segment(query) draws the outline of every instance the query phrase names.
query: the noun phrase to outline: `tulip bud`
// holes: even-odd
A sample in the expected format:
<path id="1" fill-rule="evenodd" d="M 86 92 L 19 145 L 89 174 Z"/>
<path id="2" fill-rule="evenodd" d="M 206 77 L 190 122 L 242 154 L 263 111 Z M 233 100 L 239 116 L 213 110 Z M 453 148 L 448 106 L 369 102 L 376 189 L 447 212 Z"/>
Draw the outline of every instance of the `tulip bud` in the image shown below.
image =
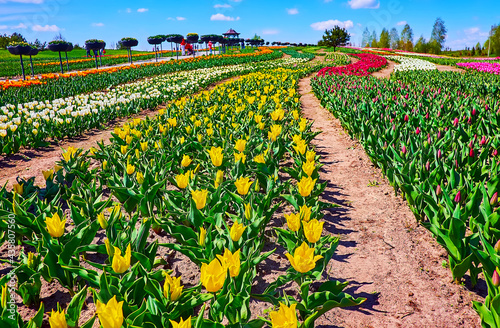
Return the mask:
<path id="1" fill-rule="evenodd" d="M 457 118 L 455 118 L 453 122 L 453 126 L 456 127 L 457 127 L 459 123 L 459 119 Z"/>
<path id="2" fill-rule="evenodd" d="M 496 150 L 493 150 L 493 156 L 497 156 L 498 154 L 498 150 L 494 149 Z"/>
<path id="3" fill-rule="evenodd" d="M 475 154 L 474 151 L 474 150 L 475 149 L 471 148 L 469 153 L 469 157 L 473 158 Z"/>
<path id="4" fill-rule="evenodd" d="M 440 185 L 438 185 L 436 189 L 436 195 L 439 196 L 442 194 L 442 190 Z"/>
<path id="5" fill-rule="evenodd" d="M 440 159 L 442 156 L 441 150 L 438 150 L 437 154 L 437 158 Z"/>
<path id="6" fill-rule="evenodd" d="M 500 277 L 497 270 L 499 269 L 497 267 L 494 271 L 492 278 L 492 282 L 495 287 L 499 287 L 500 285 Z"/>
<path id="7" fill-rule="evenodd" d="M 484 146 L 487 142 L 486 138 L 484 135 L 481 139 L 480 144 L 482 146 Z"/>
<path id="8" fill-rule="evenodd" d="M 490 201 L 490 205 L 492 206 L 496 206 L 498 203 L 498 192 L 495 192 L 491 198 Z"/>
<path id="9" fill-rule="evenodd" d="M 461 201 L 461 193 L 459 190 L 457 194 L 454 199 L 454 200 L 456 203 L 460 203 Z"/>
<path id="10" fill-rule="evenodd" d="M 425 166 L 425 167 L 428 172 L 430 169 L 430 163 L 428 160 Z"/>
<path id="11" fill-rule="evenodd" d="M 494 248 L 494 249 L 498 254 L 500 251 L 500 240 L 498 240 L 495 245 Z"/>
<path id="12" fill-rule="evenodd" d="M 403 145 L 402 150 L 402 154 L 405 155 L 407 151 L 406 147 Z"/>

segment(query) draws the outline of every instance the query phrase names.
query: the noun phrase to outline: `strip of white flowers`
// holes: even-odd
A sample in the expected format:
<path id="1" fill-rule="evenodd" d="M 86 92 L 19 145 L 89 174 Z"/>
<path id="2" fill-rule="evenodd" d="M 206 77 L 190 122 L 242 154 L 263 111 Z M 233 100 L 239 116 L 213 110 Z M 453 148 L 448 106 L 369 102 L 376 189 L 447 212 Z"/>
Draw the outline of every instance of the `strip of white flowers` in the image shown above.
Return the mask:
<path id="1" fill-rule="evenodd" d="M 383 56 L 387 59 L 391 60 L 395 60 L 401 63 L 395 66 L 394 71 L 400 71 L 421 70 L 436 70 L 436 65 L 430 62 L 420 59 L 413 58 L 401 56 Z"/>
<path id="2" fill-rule="evenodd" d="M 24 138 L 35 137 L 42 131 L 45 137 L 58 137 L 76 134 L 118 117 L 126 116 L 146 108 L 153 108 L 160 104 L 178 97 L 196 92 L 202 87 L 228 77 L 252 72 L 258 69 L 270 69 L 300 64 L 308 60 L 303 58 L 286 58 L 271 61 L 185 71 L 154 77 L 123 85 L 101 92 L 96 92 L 48 101 L 36 101 L 15 105 L 10 104 L 0 107 L 0 136 L 5 139 L 17 135 Z"/>

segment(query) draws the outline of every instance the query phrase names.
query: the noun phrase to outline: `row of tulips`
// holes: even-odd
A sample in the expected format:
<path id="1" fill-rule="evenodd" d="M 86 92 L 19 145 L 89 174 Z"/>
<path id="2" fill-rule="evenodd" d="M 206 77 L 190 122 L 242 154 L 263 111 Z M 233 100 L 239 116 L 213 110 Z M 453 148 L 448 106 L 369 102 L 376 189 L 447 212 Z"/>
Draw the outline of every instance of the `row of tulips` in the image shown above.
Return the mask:
<path id="1" fill-rule="evenodd" d="M 195 70 L 163 75 L 120 86 L 101 92 L 96 92 L 48 101 L 35 101 L 18 105 L 10 104 L 0 107 L 0 148 L 2 154 L 14 154 L 22 147 L 31 147 L 35 148 L 45 144 L 49 138 L 56 139 L 75 136 L 116 118 L 126 116 L 140 111 L 147 108 L 152 108 L 183 95 L 191 94 L 210 84 L 228 77 L 248 73 L 257 69 L 279 67 L 301 63 L 304 59 L 290 59 L 280 60 Z"/>
<path id="2" fill-rule="evenodd" d="M 115 130 L 110 145 L 100 144 L 86 152 L 72 148 L 65 150 L 59 165 L 44 172 L 46 187 L 41 189 L 30 180 L 19 180 L 12 191 L 0 191 L 0 212 L 3 217 L 15 219 L 11 227 L 2 226 L 2 240 L 8 242 L 7 228 L 15 231 L 17 240 L 24 246 L 29 246 L 30 252 L 21 251 L 12 271 L 19 281 L 15 291 L 26 304 L 39 305 L 41 280 L 56 281 L 70 293 L 72 301 L 52 310 L 48 318 L 51 328 L 79 326 L 89 328 L 98 320 L 103 328 L 136 327 L 225 327 L 313 327 L 316 320 L 332 308 L 360 305 L 365 299 L 355 299 L 342 291 L 348 285 L 332 279 L 326 272 L 339 240 L 324 232 L 321 209 L 334 207 L 318 199 L 327 184 L 318 182 L 320 161 L 310 143 L 317 133 L 311 132 L 311 123 L 300 116 L 300 100 L 297 92 L 298 80 L 315 69 L 308 66 L 293 65 L 297 67 L 263 70 L 220 85 L 193 97 L 185 97 L 171 103 L 153 119 L 136 119 Z M 183 255 L 198 267 L 199 277 L 193 282 L 185 278 L 186 272 L 173 273 L 166 258 L 158 255 L 163 248 Z M 13 323 L 2 304 L 0 324 L 11 327 L 39 327 L 43 324 L 45 307 L 41 303 L 39 312 L 27 323 L 17 314 Z M 263 284 L 263 268 L 279 257 L 275 254 L 279 244 L 289 261 L 286 271 L 273 268 L 279 277 Z M 89 292 L 96 305 L 96 312 L 88 322 L 79 322 Z M 251 300 L 267 302 L 271 308 L 268 316 L 263 313 L 250 313 Z M 11 276 L 0 277 L 5 305 L 14 297 L 5 285 Z M 294 298 L 286 286 L 292 283 L 299 292 Z M 291 213 L 284 216 L 277 210 L 290 207 Z M 168 237 L 158 240 L 153 233 Z"/>
<path id="3" fill-rule="evenodd" d="M 101 69 L 92 69 L 72 73 L 58 74 L 43 74 L 40 79 L 21 81 L 0 81 L 0 105 L 23 103 L 36 100 L 51 100 L 99 90 L 149 77 L 180 71 L 248 63 L 276 59 L 281 57 L 282 53 L 278 51 L 273 51 L 267 48 L 262 48 L 258 51 L 250 53 L 229 55 L 201 56 L 179 60 L 146 63 L 112 67 Z"/>
<path id="4" fill-rule="evenodd" d="M 436 70 L 436 65 L 425 60 L 415 58 L 400 56 L 386 56 L 384 58 L 400 63 L 393 68 L 395 72 L 399 71 L 420 70 Z"/>
<path id="5" fill-rule="evenodd" d="M 326 67 L 322 69 L 318 72 L 318 76 L 333 75 L 347 75 L 366 76 L 373 72 L 377 71 L 388 65 L 387 64 L 387 60 L 383 57 L 377 55 L 371 54 L 363 53 L 361 54 L 351 54 L 352 57 L 359 60 L 357 62 L 350 64 L 346 66 L 330 67 Z"/>
<path id="6" fill-rule="evenodd" d="M 476 70 L 481 72 L 485 72 L 498 75 L 500 74 L 500 63 L 482 62 L 470 62 L 468 63 L 459 63 L 455 64 L 459 67 Z"/>
<path id="7" fill-rule="evenodd" d="M 499 310 L 495 302 L 499 297 L 500 278 L 495 268 L 500 267 L 500 231 L 498 227 L 500 212 L 498 203 L 500 158 L 498 154 L 500 143 L 498 132 L 500 128 L 500 109 L 498 98 L 494 96 L 483 97 L 472 89 L 470 94 L 464 94 L 456 89 L 454 75 L 435 72 L 418 71 L 414 72 L 399 72 L 389 82 L 366 77 L 342 76 L 317 77 L 313 82 L 314 90 L 323 103 L 342 123 L 352 136 L 359 140 L 372 160 L 381 168 L 396 191 L 400 190 L 408 202 L 418 221 L 432 233 L 436 239 L 448 252 L 450 268 L 455 282 L 460 282 L 468 271 L 473 287 L 477 283 L 479 274 L 482 270 L 489 287 L 489 295 L 485 304 L 473 303 L 483 321 L 483 327 L 500 327 Z M 396 78 L 409 73 L 404 83 Z"/>

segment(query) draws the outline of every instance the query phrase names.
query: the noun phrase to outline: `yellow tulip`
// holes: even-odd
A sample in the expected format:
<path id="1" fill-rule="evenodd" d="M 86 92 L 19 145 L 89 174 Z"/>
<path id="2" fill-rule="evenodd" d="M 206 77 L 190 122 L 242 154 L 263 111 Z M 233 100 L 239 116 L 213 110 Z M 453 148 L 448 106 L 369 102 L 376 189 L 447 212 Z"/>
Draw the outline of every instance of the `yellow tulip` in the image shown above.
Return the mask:
<path id="1" fill-rule="evenodd" d="M 238 139 L 240 140 L 237 140 L 234 148 L 240 152 L 244 152 L 245 150 L 247 141 L 243 139 Z"/>
<path id="2" fill-rule="evenodd" d="M 278 311 L 271 311 L 269 315 L 270 315 L 271 323 L 272 328 L 295 328 L 298 326 L 298 322 L 296 312 L 296 305 L 298 304 L 293 304 L 289 307 L 284 304 L 280 302 L 280 306 Z"/>
<path id="3" fill-rule="evenodd" d="M 296 146 L 293 146 L 293 147 L 297 153 L 298 154 L 302 155 L 306 152 L 307 146 L 306 142 L 303 140 L 302 140 L 298 142 Z"/>
<path id="4" fill-rule="evenodd" d="M 192 130 L 192 127 L 190 126 L 186 126 L 185 131 L 186 129 L 187 134 L 191 134 Z"/>
<path id="5" fill-rule="evenodd" d="M 170 322 L 172 326 L 172 328 L 191 328 L 191 316 L 187 318 L 185 322 L 182 317 L 178 323 L 174 321 L 169 319 Z"/>
<path id="6" fill-rule="evenodd" d="M 265 158 L 263 154 L 260 154 L 255 157 L 254 157 L 253 161 L 257 163 L 265 164 Z"/>
<path id="7" fill-rule="evenodd" d="M 128 147 L 127 145 L 123 145 L 120 150 L 121 150 L 122 155 L 125 155 L 127 153 Z"/>
<path id="8" fill-rule="evenodd" d="M 112 247 L 108 238 L 107 237 L 104 241 L 105 247 L 106 247 L 106 251 L 108 255 L 109 258 L 113 257 L 114 253 L 114 249 Z"/>
<path id="9" fill-rule="evenodd" d="M 136 175 L 137 182 L 142 185 L 144 181 L 144 175 L 140 172 L 139 171 Z"/>
<path id="10" fill-rule="evenodd" d="M 302 245 L 295 249 L 293 256 L 288 253 L 286 255 L 290 262 L 292 266 L 296 271 L 301 273 L 305 273 L 311 270 L 316 266 L 316 262 L 324 257 L 318 255 L 314 256 L 314 248 L 309 247 L 306 242 L 303 242 Z"/>
<path id="11" fill-rule="evenodd" d="M 306 130 L 307 126 L 307 121 L 305 120 L 301 120 L 299 123 L 299 130 L 300 132 L 304 132 Z"/>
<path id="12" fill-rule="evenodd" d="M 103 328 L 121 328 L 124 320 L 123 315 L 123 301 L 117 303 L 116 294 L 107 304 L 103 304 L 100 300 L 97 300 L 96 308 L 96 312 L 99 317 L 99 321 Z"/>
<path id="13" fill-rule="evenodd" d="M 292 231 L 296 232 L 300 229 L 301 223 L 300 218 L 300 214 L 295 214 L 291 213 L 293 214 L 286 214 L 284 215 L 287 221 L 288 228 Z"/>
<path id="14" fill-rule="evenodd" d="M 214 148 L 216 147 L 212 147 L 208 152 L 210 156 L 212 163 L 215 167 L 217 167 L 221 166 L 223 161 L 223 157 L 222 148 L 220 147 Z"/>
<path id="15" fill-rule="evenodd" d="M 240 269 L 240 250 L 238 249 L 234 254 L 226 248 L 224 253 L 223 256 L 219 255 L 217 255 L 217 257 L 220 261 L 225 269 L 230 271 L 229 272 L 231 277 L 235 277 L 239 275 Z"/>
<path id="16" fill-rule="evenodd" d="M 168 118 L 167 121 L 170 126 L 175 127 L 177 126 L 177 122 L 176 118 Z"/>
<path id="17" fill-rule="evenodd" d="M 20 195 L 24 194 L 23 193 L 23 186 L 24 184 L 15 183 L 14 185 L 13 183 L 13 188 L 16 193 Z"/>
<path id="18" fill-rule="evenodd" d="M 251 183 L 250 178 L 246 177 L 239 177 L 241 178 L 237 179 L 235 183 L 234 183 L 237 188 L 238 193 L 243 196 L 248 194 L 249 189 L 253 183 L 253 180 Z"/>
<path id="19" fill-rule="evenodd" d="M 187 167 L 191 164 L 192 160 L 188 155 L 183 155 L 183 158 L 181 162 L 181 166 L 183 167 Z"/>
<path id="20" fill-rule="evenodd" d="M 53 172 L 54 174 L 53 170 L 42 170 L 42 174 L 43 174 L 45 180 L 52 180 L 53 178 Z"/>
<path id="21" fill-rule="evenodd" d="M 261 115 L 255 115 L 254 118 L 255 122 L 258 124 L 262 122 L 263 116 Z"/>
<path id="22" fill-rule="evenodd" d="M 58 165 L 54 165 L 54 172 L 56 173 L 64 167 Z"/>
<path id="23" fill-rule="evenodd" d="M 236 163 L 241 160 L 243 164 L 245 163 L 246 159 L 246 155 L 243 153 L 234 153 L 235 161 Z"/>
<path id="24" fill-rule="evenodd" d="M 300 207 L 300 216 L 301 220 L 305 222 L 309 222 L 311 215 L 311 208 L 304 204 L 304 205 Z"/>
<path id="25" fill-rule="evenodd" d="M 138 160 L 140 159 L 140 153 L 139 149 L 135 149 L 135 155 Z"/>
<path id="26" fill-rule="evenodd" d="M 207 195 L 208 197 L 208 191 L 206 190 L 195 190 L 197 191 L 192 191 L 191 196 L 192 194 L 192 198 L 195 203 L 198 210 L 199 210 L 203 209 L 206 205 Z"/>
<path id="27" fill-rule="evenodd" d="M 28 255 L 27 264 L 29 268 L 33 269 L 34 265 L 34 256 L 35 254 L 31 252 L 28 252 Z"/>
<path id="28" fill-rule="evenodd" d="M 317 179 L 314 179 L 314 180 L 310 177 L 307 178 L 303 177 L 302 177 L 301 181 L 297 184 L 298 186 L 298 190 L 301 196 L 306 197 L 308 197 L 311 193 L 314 188 L 315 182 L 316 184 Z"/>
<path id="29" fill-rule="evenodd" d="M 181 295 L 183 289 L 183 285 L 181 285 L 181 277 L 171 277 L 171 276 L 167 274 L 165 282 L 163 288 L 163 293 L 165 297 L 166 298 L 172 301 L 174 301 L 178 300 Z"/>
<path id="30" fill-rule="evenodd" d="M 107 160 L 104 160 L 102 164 L 103 171 L 104 170 L 108 169 L 107 168 L 107 164 L 108 164 Z"/>
<path id="31" fill-rule="evenodd" d="M 315 151 L 307 151 L 306 156 L 306 160 L 310 162 L 311 162 L 315 161 L 316 153 Z"/>
<path id="32" fill-rule="evenodd" d="M 112 262 L 112 267 L 115 272 L 119 274 L 123 273 L 129 269 L 131 260 L 131 248 L 130 243 L 127 247 L 126 251 L 124 256 L 121 255 L 121 250 L 115 246 L 114 247 L 114 254 Z"/>
<path id="33" fill-rule="evenodd" d="M 271 117 L 273 121 L 278 121 L 283 119 L 284 117 L 284 113 L 283 109 L 277 109 L 271 113 Z"/>
<path id="34" fill-rule="evenodd" d="M 202 264 L 201 271 L 200 280 L 201 282 L 208 292 L 216 292 L 220 290 L 223 286 L 227 275 L 227 270 L 223 266 L 218 259 L 214 259 L 208 265 L 205 263 Z"/>
<path id="35" fill-rule="evenodd" d="M 261 122 L 259 124 L 258 122 L 258 127 L 261 131 L 262 130 L 265 128 L 265 122 Z"/>
<path id="36" fill-rule="evenodd" d="M 141 142 L 140 145 L 142 151 L 146 151 L 148 148 L 148 143 L 147 141 L 145 142 Z"/>
<path id="37" fill-rule="evenodd" d="M 127 136 L 126 139 L 126 143 L 129 144 L 133 141 L 133 137 L 131 136 Z"/>
<path id="38" fill-rule="evenodd" d="M 67 328 L 68 326 L 67 324 L 64 310 L 60 312 L 52 310 L 49 319 L 49 323 L 51 328 Z"/>
<path id="39" fill-rule="evenodd" d="M 131 165 L 132 164 L 127 164 L 126 171 L 128 175 L 132 175 L 135 171 L 135 166 Z"/>
<path id="40" fill-rule="evenodd" d="M 311 243 L 316 243 L 320 238 L 323 230 L 323 226 L 324 222 L 320 222 L 316 219 L 314 219 L 308 222 L 303 222 L 304 230 L 304 234 L 307 240 Z"/>
<path id="41" fill-rule="evenodd" d="M 182 145 L 185 141 L 185 138 L 183 137 L 182 136 L 179 140 Z"/>
<path id="42" fill-rule="evenodd" d="M 216 174 L 215 184 L 215 188 L 218 188 L 221 183 L 223 182 L 223 178 L 224 172 L 220 170 L 218 170 Z"/>
<path id="43" fill-rule="evenodd" d="M 293 110 L 292 113 L 294 120 L 298 120 L 299 118 L 299 112 L 297 110 Z"/>
<path id="44" fill-rule="evenodd" d="M 57 238 L 61 237 L 64 234 L 65 228 L 66 219 L 62 220 L 60 218 L 57 212 L 51 217 L 47 217 L 45 220 L 47 230 L 52 237 Z"/>
<path id="45" fill-rule="evenodd" d="M 239 240 L 241 237 L 246 228 L 243 224 L 238 223 L 238 221 L 235 221 L 230 229 L 230 235 L 231 239 L 235 242 L 239 241 Z"/>
<path id="46" fill-rule="evenodd" d="M 189 180 L 190 172 L 186 172 L 188 173 L 177 175 L 175 178 L 177 185 L 180 189 L 183 189 L 187 187 L 189 183 Z"/>
<path id="47" fill-rule="evenodd" d="M 98 213 L 97 219 L 102 229 L 106 229 L 108 226 L 108 222 L 104 215 L 104 213 L 100 213 L 99 215 Z"/>
<path id="48" fill-rule="evenodd" d="M 199 241 L 199 245 L 203 247 L 205 246 L 206 238 L 206 230 L 202 227 L 200 227 Z"/>
<path id="49" fill-rule="evenodd" d="M 252 216 L 252 208 L 251 204 L 247 204 L 243 205 L 245 206 L 245 218 L 248 220 L 250 220 Z"/>
<path id="50" fill-rule="evenodd" d="M 62 154 L 64 159 L 67 162 L 71 160 L 74 156 L 77 150 L 77 149 L 71 146 Z"/>
<path id="51" fill-rule="evenodd" d="M 282 127 L 279 125 L 273 125 L 270 132 L 268 132 L 268 138 L 272 141 L 276 141 L 277 137 L 281 134 L 282 130 Z"/>
<path id="52" fill-rule="evenodd" d="M 306 161 L 302 166 L 302 168 L 305 174 L 311 177 L 315 170 L 315 162 L 311 161 Z"/>

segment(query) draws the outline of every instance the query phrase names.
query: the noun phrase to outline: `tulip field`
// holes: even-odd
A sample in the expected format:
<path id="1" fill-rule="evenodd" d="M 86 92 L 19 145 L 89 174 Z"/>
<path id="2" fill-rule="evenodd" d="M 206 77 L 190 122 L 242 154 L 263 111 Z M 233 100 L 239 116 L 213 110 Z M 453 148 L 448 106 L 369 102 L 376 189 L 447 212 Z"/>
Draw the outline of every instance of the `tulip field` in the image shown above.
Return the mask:
<path id="1" fill-rule="evenodd" d="M 102 328 L 197 328 L 238 327 L 313 328 L 333 308 L 364 306 L 366 299 L 345 291 L 349 282 L 330 274 L 340 237 L 325 230 L 324 210 L 340 206 L 325 201 L 328 182 L 321 180 L 322 156 L 312 142 L 319 133 L 303 114 L 298 82 L 310 75 L 313 94 L 338 120 L 351 137 L 358 140 L 373 163 L 379 167 L 397 194 L 405 199 L 418 222 L 425 227 L 447 253 L 450 276 L 458 285 L 468 278 L 472 287 L 484 280 L 489 290 L 484 302 L 473 302 L 483 327 L 500 327 L 500 208 L 498 203 L 500 159 L 500 83 L 497 72 L 467 63 L 467 70 L 440 72 L 435 61 L 406 54 L 330 53 L 320 62 L 308 51 L 260 48 L 258 52 L 116 67 L 61 75 L 49 74 L 33 80 L 0 82 L 0 153 L 6 157 L 80 135 L 120 117 L 127 123 L 112 127 L 109 142 L 97 142 L 89 149 L 66 146 L 56 164 L 43 170 L 43 182 L 18 176 L 12 189 L 5 184 L 0 190 L 0 237 L 4 254 L 0 287 L 0 327 Z M 57 285 L 68 300 L 48 308 L 42 295 L 47 284 Z M 395 68 L 389 79 L 376 79 L 369 75 L 388 66 Z M 130 117 L 147 109 L 156 109 L 154 117 Z M 20 313 L 27 308 L 35 312 L 30 318 Z M 280 257 L 286 268 L 274 268 Z M 173 258 L 184 266 L 173 266 Z"/>
<path id="2" fill-rule="evenodd" d="M 342 292 L 347 284 L 328 278 L 326 270 L 340 239 L 323 233 L 322 209 L 335 206 L 319 200 L 326 184 L 318 181 L 321 161 L 310 143 L 317 133 L 311 132 L 311 123 L 300 115 L 300 96 L 297 91 L 299 79 L 320 68 L 306 64 L 308 58 L 293 58 L 195 70 L 152 77 L 102 92 L 3 106 L 7 119 L 39 131 L 25 130 L 23 134 L 42 138 L 78 133 L 108 119 L 167 102 L 154 118 L 134 119 L 115 129 L 109 145 L 99 143 L 88 151 L 71 147 L 64 150 L 61 160 L 43 172 L 45 186 L 35 185 L 33 179 L 19 179 L 12 190 L 1 189 L 0 204 L 3 243 L 13 238 L 23 249 L 11 272 L 0 279 L 1 290 L 1 327 L 40 327 L 47 318 L 50 327 L 105 327 L 261 327 L 265 325 L 313 327 L 316 320 L 332 308 L 360 305 L 364 300 Z M 256 293 L 252 287 L 259 277 L 260 267 L 279 248 L 283 248 L 290 267 Z M 159 255 L 161 249 L 182 254 L 198 268 L 199 282 L 185 285 L 183 274 L 166 269 L 167 259 Z M 71 302 L 49 312 L 47 317 L 40 296 L 43 282 L 57 281 L 71 297 Z M 38 314 L 26 321 L 15 308 L 14 294 L 25 305 L 38 307 Z M 95 310 L 90 319 L 82 322 L 80 316 L 89 298 L 93 299 Z M 272 311 L 267 313 L 251 313 L 250 301 L 265 302 Z M 243 74 L 239 79 L 223 83 L 210 90 L 195 93 L 212 82 Z M 298 297 L 286 294 L 282 287 L 291 283 L 297 291 Z M 276 212 L 285 206 L 291 210 L 277 221 Z M 167 234 L 169 242 L 157 242 L 155 234 Z M 10 279 L 17 279 L 17 289 L 7 284 Z M 316 280 L 322 281 L 314 290 L 309 288 Z M 7 125 L 8 133 L 19 131 Z"/>

